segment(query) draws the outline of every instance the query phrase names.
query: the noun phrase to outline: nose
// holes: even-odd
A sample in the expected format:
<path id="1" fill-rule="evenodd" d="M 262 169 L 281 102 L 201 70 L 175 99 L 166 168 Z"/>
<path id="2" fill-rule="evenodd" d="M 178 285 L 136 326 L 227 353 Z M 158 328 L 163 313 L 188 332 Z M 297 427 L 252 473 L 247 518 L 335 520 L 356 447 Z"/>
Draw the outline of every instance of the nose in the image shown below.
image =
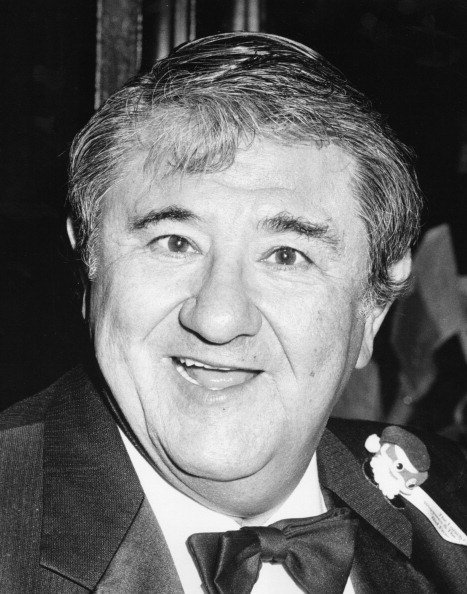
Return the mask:
<path id="1" fill-rule="evenodd" d="M 196 292 L 184 302 L 179 315 L 180 323 L 187 329 L 195 333 L 203 339 L 213 344 L 226 344 L 241 336 L 254 336 L 259 332 L 262 321 L 261 314 L 249 296 L 248 288 L 243 278 L 241 266 L 233 266 L 229 263 L 214 262 L 205 274 Z"/>

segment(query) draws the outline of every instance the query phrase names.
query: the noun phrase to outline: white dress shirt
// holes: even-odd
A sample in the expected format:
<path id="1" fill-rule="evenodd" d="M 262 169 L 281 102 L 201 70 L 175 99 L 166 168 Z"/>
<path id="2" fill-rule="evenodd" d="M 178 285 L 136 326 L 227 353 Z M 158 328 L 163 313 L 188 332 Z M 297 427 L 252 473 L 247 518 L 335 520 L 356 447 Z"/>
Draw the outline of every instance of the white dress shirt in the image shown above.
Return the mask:
<path id="1" fill-rule="evenodd" d="M 222 532 L 239 529 L 239 523 L 231 517 L 212 511 L 180 492 L 164 480 L 150 465 L 131 443 L 121 430 L 121 435 L 146 497 L 157 519 L 165 538 L 184 590 L 186 594 L 201 594 L 203 591 L 199 574 L 186 545 L 187 538 L 194 533 L 207 532 Z M 319 483 L 316 459 L 314 455 L 308 468 L 298 485 L 284 503 L 274 511 L 263 525 L 269 525 L 281 519 L 310 517 L 324 513 L 326 509 Z M 263 563 L 256 583 L 252 590 L 253 594 L 291 594 L 303 593 L 280 564 Z M 355 594 L 349 578 L 343 594 Z"/>

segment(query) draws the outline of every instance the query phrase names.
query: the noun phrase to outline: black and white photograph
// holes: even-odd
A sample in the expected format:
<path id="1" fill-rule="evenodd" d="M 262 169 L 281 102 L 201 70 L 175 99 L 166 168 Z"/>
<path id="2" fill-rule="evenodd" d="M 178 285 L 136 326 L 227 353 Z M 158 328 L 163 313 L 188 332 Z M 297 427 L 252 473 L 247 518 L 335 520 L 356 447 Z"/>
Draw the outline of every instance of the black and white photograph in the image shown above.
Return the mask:
<path id="1" fill-rule="evenodd" d="M 297 594 L 464 594 L 467 573 L 467 4 L 462 0 L 8 0 L 3 0 L 1 145 L 0 252 L 2 266 L 0 410 L 0 594 Z"/>

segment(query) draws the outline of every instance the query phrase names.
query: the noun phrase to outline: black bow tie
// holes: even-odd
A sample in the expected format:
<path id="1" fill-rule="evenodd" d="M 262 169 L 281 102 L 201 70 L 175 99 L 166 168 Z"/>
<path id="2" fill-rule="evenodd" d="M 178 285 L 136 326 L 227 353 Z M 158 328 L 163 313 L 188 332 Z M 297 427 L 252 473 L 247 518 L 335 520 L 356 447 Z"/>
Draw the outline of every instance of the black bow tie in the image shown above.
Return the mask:
<path id="1" fill-rule="evenodd" d="M 353 560 L 355 535 L 358 521 L 351 518 L 351 511 L 345 508 L 339 508 L 315 517 L 300 519 L 282 520 L 266 527 L 244 527 L 238 530 L 224 533 L 204 533 L 191 535 L 186 542 L 209 594 L 249 594 L 258 578 L 262 562 L 281 563 L 293 579 L 305 592 L 324 594 L 342 594 L 348 578 Z"/>

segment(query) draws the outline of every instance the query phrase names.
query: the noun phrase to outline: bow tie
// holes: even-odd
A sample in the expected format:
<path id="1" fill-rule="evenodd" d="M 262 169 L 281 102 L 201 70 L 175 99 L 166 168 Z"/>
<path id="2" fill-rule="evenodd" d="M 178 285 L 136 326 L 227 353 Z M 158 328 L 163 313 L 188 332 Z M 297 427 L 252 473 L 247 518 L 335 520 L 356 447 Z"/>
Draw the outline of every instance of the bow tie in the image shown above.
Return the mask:
<path id="1" fill-rule="evenodd" d="M 292 578 L 305 592 L 324 594 L 342 594 L 348 578 L 353 560 L 355 535 L 358 521 L 351 518 L 351 511 L 345 508 L 338 508 L 316 517 L 300 519 L 282 520 L 266 527 L 244 527 L 238 530 L 221 533 L 206 533 L 194 534 L 188 538 L 187 544 L 209 594 L 249 594 L 258 578 L 262 562 L 281 563 Z"/>

